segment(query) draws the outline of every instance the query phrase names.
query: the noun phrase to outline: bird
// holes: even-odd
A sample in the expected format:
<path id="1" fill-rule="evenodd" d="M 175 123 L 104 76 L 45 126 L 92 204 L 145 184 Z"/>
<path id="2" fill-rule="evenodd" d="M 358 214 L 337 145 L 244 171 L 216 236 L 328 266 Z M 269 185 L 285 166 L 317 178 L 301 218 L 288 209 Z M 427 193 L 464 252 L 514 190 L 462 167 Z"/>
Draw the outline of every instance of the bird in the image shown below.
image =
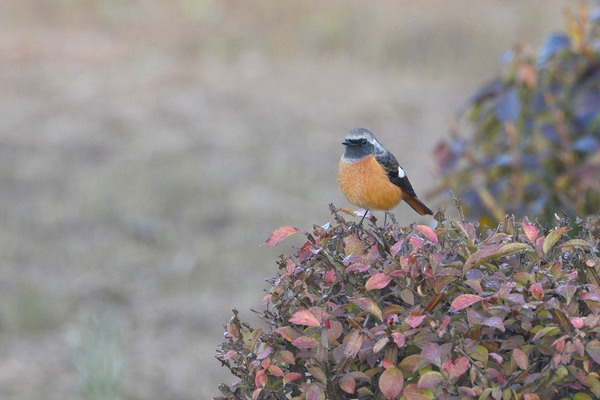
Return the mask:
<path id="1" fill-rule="evenodd" d="M 423 203 L 417 196 L 404 170 L 399 164 L 395 156 L 383 146 L 369 130 L 362 128 L 357 128 L 349 132 L 342 143 L 346 147 L 339 163 L 338 178 L 338 183 L 342 193 L 349 202 L 366 210 L 378 210 L 387 212 L 395 207 L 403 200 L 420 215 L 433 215 L 432 210 Z M 361 220 L 360 224 L 364 218 L 366 211 Z"/>

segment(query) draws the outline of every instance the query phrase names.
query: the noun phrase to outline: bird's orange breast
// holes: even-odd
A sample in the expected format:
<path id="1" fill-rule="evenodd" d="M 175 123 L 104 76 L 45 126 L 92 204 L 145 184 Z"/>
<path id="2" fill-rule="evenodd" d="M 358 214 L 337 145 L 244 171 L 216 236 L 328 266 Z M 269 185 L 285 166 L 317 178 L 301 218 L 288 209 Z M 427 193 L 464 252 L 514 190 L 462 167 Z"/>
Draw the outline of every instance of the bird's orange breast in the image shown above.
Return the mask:
<path id="1" fill-rule="evenodd" d="M 342 192 L 349 202 L 359 207 L 372 210 L 389 210 L 396 206 L 402 199 L 402 189 L 389 181 L 388 177 L 385 171 L 377 161 L 374 155 L 370 155 L 360 160 L 353 162 L 340 161 L 338 175 L 338 182 Z"/>

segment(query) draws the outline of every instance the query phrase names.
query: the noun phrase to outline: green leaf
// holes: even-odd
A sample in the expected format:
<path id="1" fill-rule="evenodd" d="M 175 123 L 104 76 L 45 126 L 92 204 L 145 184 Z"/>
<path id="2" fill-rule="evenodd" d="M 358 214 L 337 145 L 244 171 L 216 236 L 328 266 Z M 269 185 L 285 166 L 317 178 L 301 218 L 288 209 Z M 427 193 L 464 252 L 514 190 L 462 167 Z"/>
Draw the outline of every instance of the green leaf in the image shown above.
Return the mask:
<path id="1" fill-rule="evenodd" d="M 359 298 L 351 299 L 351 301 L 363 310 L 367 312 L 376 317 L 379 321 L 383 321 L 382 312 L 376 302 L 369 298 L 362 297 L 364 298 Z"/>
<path id="2" fill-rule="evenodd" d="M 469 269 L 476 265 L 478 265 L 500 257 L 510 255 L 525 250 L 533 250 L 530 246 L 524 243 L 510 243 L 504 244 L 500 243 L 496 244 L 486 245 L 478 251 L 470 255 L 463 268 L 463 274 Z"/>
<path id="3" fill-rule="evenodd" d="M 560 329 L 556 326 L 548 326 L 550 327 L 545 327 L 541 329 L 536 333 L 532 339 L 533 343 L 534 342 L 542 338 L 542 337 L 550 335 L 551 336 L 557 335 L 561 333 Z"/>
<path id="4" fill-rule="evenodd" d="M 542 249 L 544 254 L 547 254 L 554 246 L 560 239 L 564 234 L 571 229 L 567 227 L 561 227 L 555 229 L 547 235 L 543 243 Z"/>
<path id="5" fill-rule="evenodd" d="M 428 371 L 419 379 L 418 384 L 418 388 L 428 388 L 439 385 L 440 383 L 444 381 L 444 376 L 440 372 L 436 371 Z"/>

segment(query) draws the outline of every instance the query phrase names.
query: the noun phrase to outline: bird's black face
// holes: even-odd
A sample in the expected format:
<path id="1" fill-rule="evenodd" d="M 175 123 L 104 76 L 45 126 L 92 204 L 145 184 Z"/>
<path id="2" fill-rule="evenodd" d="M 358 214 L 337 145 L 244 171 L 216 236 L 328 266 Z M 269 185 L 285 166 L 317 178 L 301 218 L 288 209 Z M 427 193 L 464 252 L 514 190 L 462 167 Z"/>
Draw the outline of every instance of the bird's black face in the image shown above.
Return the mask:
<path id="1" fill-rule="evenodd" d="M 354 138 L 346 138 L 342 143 L 346 148 L 344 155 L 344 158 L 351 160 L 357 160 L 367 156 L 375 152 L 375 147 L 373 143 L 366 138 L 362 137 L 358 137 Z"/>

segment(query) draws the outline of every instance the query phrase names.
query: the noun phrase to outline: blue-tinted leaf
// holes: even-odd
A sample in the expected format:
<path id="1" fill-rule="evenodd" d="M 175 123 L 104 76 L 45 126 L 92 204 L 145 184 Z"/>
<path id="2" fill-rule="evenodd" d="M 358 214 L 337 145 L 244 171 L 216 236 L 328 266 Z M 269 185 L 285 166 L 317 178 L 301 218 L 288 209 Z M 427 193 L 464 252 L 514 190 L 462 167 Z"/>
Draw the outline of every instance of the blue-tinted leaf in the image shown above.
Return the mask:
<path id="1" fill-rule="evenodd" d="M 512 154 L 508 154 L 504 153 L 506 154 L 500 154 L 493 158 L 493 162 L 492 165 L 495 166 L 510 166 L 512 163 Z"/>
<path id="2" fill-rule="evenodd" d="M 512 49 L 507 51 L 501 56 L 500 61 L 501 63 L 506 65 L 513 61 L 515 58 L 515 53 Z"/>
<path id="3" fill-rule="evenodd" d="M 520 101 L 517 92 L 516 88 L 512 88 L 502 94 L 496 107 L 496 110 L 498 118 L 501 122 L 515 122 L 519 116 L 520 110 Z"/>
<path id="4" fill-rule="evenodd" d="M 572 144 L 572 148 L 575 150 L 587 153 L 592 153 L 598 151 L 600 148 L 600 141 L 596 138 L 590 135 L 586 135 L 577 140 Z"/>
<path id="5" fill-rule="evenodd" d="M 554 144 L 559 145 L 560 143 L 560 138 L 555 126 L 551 123 L 547 122 L 541 124 L 539 129 L 544 137 L 549 141 Z"/>
<path id="6" fill-rule="evenodd" d="M 545 43 L 540 50 L 538 54 L 537 61 L 538 65 L 542 65 L 546 63 L 553 55 L 571 46 L 571 43 L 569 38 L 566 34 L 562 33 L 556 33 L 548 36 Z"/>
<path id="7" fill-rule="evenodd" d="M 468 106 L 478 104 L 488 99 L 496 96 L 503 90 L 504 84 L 501 79 L 496 79 L 482 86 L 478 91 L 473 94 L 467 102 Z"/>
<path id="8" fill-rule="evenodd" d="M 594 88 L 585 88 L 579 93 L 578 93 L 573 100 L 575 117 L 576 121 L 584 126 L 586 126 L 596 118 L 600 113 L 600 92 Z"/>

